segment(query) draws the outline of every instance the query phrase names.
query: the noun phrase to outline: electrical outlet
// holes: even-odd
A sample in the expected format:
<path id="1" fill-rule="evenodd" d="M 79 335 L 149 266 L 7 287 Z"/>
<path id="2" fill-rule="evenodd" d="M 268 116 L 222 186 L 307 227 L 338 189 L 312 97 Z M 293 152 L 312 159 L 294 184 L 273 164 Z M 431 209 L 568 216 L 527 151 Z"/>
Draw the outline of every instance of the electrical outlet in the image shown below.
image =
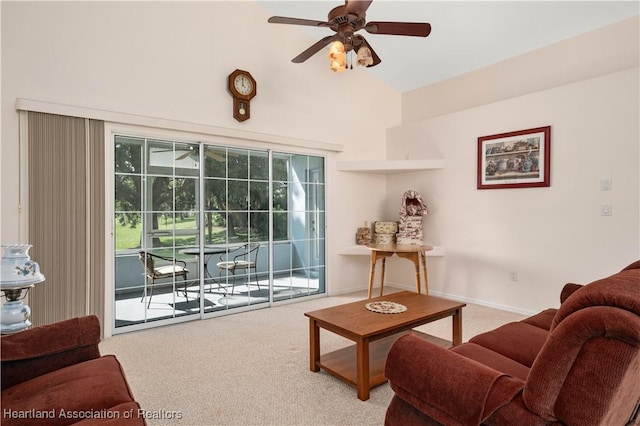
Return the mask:
<path id="1" fill-rule="evenodd" d="M 518 281 L 518 273 L 514 271 L 510 272 L 510 280 L 516 282 L 514 281 Z"/>

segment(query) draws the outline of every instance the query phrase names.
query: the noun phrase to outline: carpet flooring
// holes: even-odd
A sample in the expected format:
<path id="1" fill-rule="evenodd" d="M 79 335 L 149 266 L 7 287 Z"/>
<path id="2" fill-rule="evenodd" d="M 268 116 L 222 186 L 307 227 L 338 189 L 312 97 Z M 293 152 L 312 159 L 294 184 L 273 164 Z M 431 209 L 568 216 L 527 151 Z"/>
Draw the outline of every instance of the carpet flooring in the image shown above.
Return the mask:
<path id="1" fill-rule="evenodd" d="M 365 299 L 366 291 L 351 294 L 320 298 L 264 309 L 127 333 L 104 339 L 100 346 L 102 354 L 115 354 L 121 362 L 134 395 L 146 412 L 148 425 L 186 425 L 190 426 L 241 425 L 271 425 L 275 426 L 296 425 L 314 426 L 383 425 L 386 409 L 393 395 L 388 383 L 374 388 L 368 401 L 359 401 L 355 388 L 324 372 L 314 373 L 309 370 L 309 324 L 304 312 Z M 508 322 L 522 319 L 523 315 L 468 304 L 463 310 L 463 341 Z M 417 328 L 419 330 L 444 339 L 451 340 L 451 318 L 446 318 Z M 350 341 L 322 329 L 321 334 L 321 353 L 350 345 Z"/>

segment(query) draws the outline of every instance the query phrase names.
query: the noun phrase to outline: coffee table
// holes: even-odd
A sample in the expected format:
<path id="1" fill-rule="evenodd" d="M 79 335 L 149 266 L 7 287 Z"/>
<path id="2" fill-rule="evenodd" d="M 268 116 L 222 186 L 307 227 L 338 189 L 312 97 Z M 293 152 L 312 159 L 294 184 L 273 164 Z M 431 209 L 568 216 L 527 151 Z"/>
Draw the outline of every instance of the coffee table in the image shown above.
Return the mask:
<path id="1" fill-rule="evenodd" d="M 429 336 L 411 329 L 421 325 L 451 316 L 453 321 L 452 336 L 453 345 L 460 345 L 462 337 L 462 309 L 466 304 L 444 299 L 405 291 L 369 299 L 304 313 L 310 319 L 310 371 L 317 372 L 322 369 L 356 387 L 358 398 L 363 401 L 369 399 L 371 389 L 386 382 L 384 375 L 384 366 L 389 349 L 398 337 L 409 332 L 426 338 Z M 320 328 L 327 330 L 354 341 L 354 345 L 321 355 L 320 350 Z M 408 308 L 405 312 L 394 314 L 386 314 L 369 311 L 365 306 L 368 302 L 385 301 L 400 303 Z"/>

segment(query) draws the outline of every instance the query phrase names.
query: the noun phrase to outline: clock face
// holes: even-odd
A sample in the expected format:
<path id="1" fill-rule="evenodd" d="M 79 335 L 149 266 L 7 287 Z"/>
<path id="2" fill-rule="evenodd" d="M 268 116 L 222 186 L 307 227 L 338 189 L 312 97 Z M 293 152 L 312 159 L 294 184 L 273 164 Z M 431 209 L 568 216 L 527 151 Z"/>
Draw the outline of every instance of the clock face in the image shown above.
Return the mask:
<path id="1" fill-rule="evenodd" d="M 235 78 L 233 83 L 235 88 L 240 94 L 245 95 L 249 95 L 253 90 L 253 84 L 250 78 L 243 74 L 238 74 Z"/>

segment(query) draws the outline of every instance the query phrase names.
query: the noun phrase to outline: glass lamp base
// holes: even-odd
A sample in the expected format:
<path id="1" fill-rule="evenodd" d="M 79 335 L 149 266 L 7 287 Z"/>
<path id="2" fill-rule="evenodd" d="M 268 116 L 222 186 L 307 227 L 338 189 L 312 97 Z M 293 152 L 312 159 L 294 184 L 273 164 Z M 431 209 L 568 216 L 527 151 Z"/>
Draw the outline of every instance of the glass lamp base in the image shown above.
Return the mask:
<path id="1" fill-rule="evenodd" d="M 0 334 L 13 334 L 28 329 L 32 324 L 30 320 L 31 309 L 20 300 L 16 301 L 8 301 L 4 303 L 0 309 L 0 316 L 1 320 L 0 325 Z"/>

